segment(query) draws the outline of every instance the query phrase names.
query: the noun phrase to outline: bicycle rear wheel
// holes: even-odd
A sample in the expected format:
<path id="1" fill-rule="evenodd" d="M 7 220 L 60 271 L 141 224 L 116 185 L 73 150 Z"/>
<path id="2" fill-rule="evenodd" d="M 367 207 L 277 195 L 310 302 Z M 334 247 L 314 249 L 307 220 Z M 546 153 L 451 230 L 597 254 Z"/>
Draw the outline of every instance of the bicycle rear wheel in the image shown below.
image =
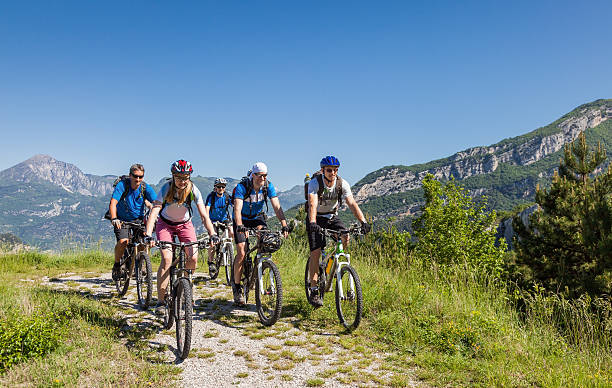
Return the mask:
<path id="1" fill-rule="evenodd" d="M 310 287 L 309 269 L 309 265 L 310 257 L 306 261 L 304 281 L 305 292 L 307 301 L 310 301 L 311 296 Z M 325 292 L 325 283 L 326 279 L 324 274 L 323 267 L 319 265 L 318 281 L 319 289 L 319 294 L 322 300 Z"/>
<path id="2" fill-rule="evenodd" d="M 177 349 L 179 358 L 186 359 L 189 353 L 191 345 L 192 323 L 193 316 L 192 293 L 191 283 L 187 279 L 183 278 L 178 281 L 176 292 L 176 297 L 174 301 L 176 324 L 176 329 Z"/>
<path id="3" fill-rule="evenodd" d="M 131 275 L 131 261 L 130 248 L 127 246 L 120 261 L 120 274 L 116 281 L 115 279 L 115 284 L 119 297 L 123 297 L 126 293 L 128 289 Z"/>
<path id="4" fill-rule="evenodd" d="M 264 326 L 271 326 L 277 321 L 281 314 L 283 294 L 282 289 L 282 284 L 279 270 L 273 262 L 266 260 L 262 262 L 262 270 L 261 279 L 256 279 L 255 295 L 257 310 L 260 320 Z M 260 289 L 260 284 L 264 286 Z"/>
<path id="5" fill-rule="evenodd" d="M 152 267 L 149 255 L 145 252 L 140 252 L 137 257 L 136 268 L 137 295 L 140 308 L 144 310 L 148 309 L 151 301 L 153 289 L 152 278 Z"/>
<path id="6" fill-rule="evenodd" d="M 363 300 L 360 280 L 354 268 L 349 265 L 346 265 L 341 268 L 339 278 L 336 283 L 335 296 L 336 308 L 339 319 L 345 328 L 351 331 L 357 328 L 360 322 L 363 308 Z"/>

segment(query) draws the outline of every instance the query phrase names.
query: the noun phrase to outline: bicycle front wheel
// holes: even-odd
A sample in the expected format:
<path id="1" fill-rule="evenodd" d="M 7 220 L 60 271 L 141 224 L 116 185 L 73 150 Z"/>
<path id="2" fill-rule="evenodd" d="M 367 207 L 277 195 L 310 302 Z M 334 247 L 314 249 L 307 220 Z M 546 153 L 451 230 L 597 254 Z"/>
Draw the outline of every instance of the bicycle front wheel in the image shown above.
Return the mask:
<path id="1" fill-rule="evenodd" d="M 257 310 L 261 323 L 266 326 L 271 326 L 277 321 L 280 316 L 282 308 L 282 284 L 279 270 L 273 262 L 267 260 L 262 262 L 262 269 L 261 278 L 257 278 L 255 292 Z"/>
<path id="2" fill-rule="evenodd" d="M 176 297 L 174 300 L 176 327 L 177 350 L 179 358 L 186 359 L 189 353 L 191 345 L 192 323 L 193 316 L 192 293 L 191 283 L 187 279 L 183 278 L 178 281 L 176 292 Z"/>
<path id="3" fill-rule="evenodd" d="M 152 278 L 152 267 L 149 255 L 145 252 L 140 252 L 138 255 L 136 265 L 136 279 L 138 303 L 141 309 L 146 310 L 149 306 L 151 301 L 153 289 Z"/>
<path id="4" fill-rule="evenodd" d="M 115 279 L 115 284 L 119 297 L 123 297 L 126 293 L 128 289 L 131 275 L 131 261 L 130 248 L 127 246 L 120 261 L 120 274 L 116 281 Z"/>
<path id="5" fill-rule="evenodd" d="M 351 331 L 357 328 L 361 320 L 363 305 L 363 300 L 360 280 L 354 268 L 349 265 L 346 265 L 341 268 L 339 278 L 336 283 L 335 296 L 336 308 L 339 319 L 345 328 Z"/>
<path id="6" fill-rule="evenodd" d="M 234 253 L 232 244 L 226 244 L 223 249 L 222 254 L 223 254 L 221 266 L 222 264 L 225 268 L 226 285 L 231 286 L 232 268 L 231 264 L 234 259 Z"/>

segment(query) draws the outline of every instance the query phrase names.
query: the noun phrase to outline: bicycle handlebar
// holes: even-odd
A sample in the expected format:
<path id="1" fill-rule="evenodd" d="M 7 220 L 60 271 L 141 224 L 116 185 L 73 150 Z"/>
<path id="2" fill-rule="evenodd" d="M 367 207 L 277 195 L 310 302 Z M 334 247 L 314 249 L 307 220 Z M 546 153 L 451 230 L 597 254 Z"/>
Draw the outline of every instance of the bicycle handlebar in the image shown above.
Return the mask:
<path id="1" fill-rule="evenodd" d="M 198 248 L 206 247 L 207 243 L 208 245 L 211 239 L 207 238 L 206 239 L 202 239 L 191 242 L 181 242 L 175 243 L 177 242 L 163 241 L 157 241 L 155 242 L 155 246 L 161 249 L 173 247 L 179 247 L 181 248 L 196 245 L 198 245 Z"/>
<path id="2" fill-rule="evenodd" d="M 337 230 L 331 229 L 321 228 L 323 232 L 326 236 L 332 237 L 336 237 L 339 235 L 351 234 L 354 235 L 364 235 L 361 231 L 361 226 L 358 224 L 353 224 L 347 229 Z"/>

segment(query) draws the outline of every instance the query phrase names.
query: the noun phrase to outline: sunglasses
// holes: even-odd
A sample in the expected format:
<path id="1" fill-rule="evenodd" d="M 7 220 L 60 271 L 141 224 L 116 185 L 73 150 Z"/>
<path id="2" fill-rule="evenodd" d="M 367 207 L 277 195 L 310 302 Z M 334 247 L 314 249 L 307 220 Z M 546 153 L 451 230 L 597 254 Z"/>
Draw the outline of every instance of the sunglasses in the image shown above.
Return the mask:
<path id="1" fill-rule="evenodd" d="M 263 177 L 263 178 L 267 177 L 268 174 L 266 173 L 255 173 L 254 175 L 258 176 L 259 177 Z"/>
<path id="2" fill-rule="evenodd" d="M 137 179 L 143 179 L 144 177 L 144 175 L 139 175 L 131 174 L 131 176 Z"/>
<path id="3" fill-rule="evenodd" d="M 331 173 L 332 172 L 338 172 L 338 168 L 325 168 L 325 170 L 324 168 L 325 172 Z"/>
<path id="4" fill-rule="evenodd" d="M 225 189 L 226 186 L 222 185 L 218 185 L 214 187 L 218 189 L 221 188 Z"/>
<path id="5" fill-rule="evenodd" d="M 184 177 L 178 176 L 174 176 L 175 179 L 182 182 L 185 182 L 190 180 L 190 177 Z"/>

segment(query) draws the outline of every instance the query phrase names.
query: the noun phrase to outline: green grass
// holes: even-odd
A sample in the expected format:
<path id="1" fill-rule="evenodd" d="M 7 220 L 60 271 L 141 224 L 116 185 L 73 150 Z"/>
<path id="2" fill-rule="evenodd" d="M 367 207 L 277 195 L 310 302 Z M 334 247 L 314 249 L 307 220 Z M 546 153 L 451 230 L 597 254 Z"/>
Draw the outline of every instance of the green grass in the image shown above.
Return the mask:
<path id="1" fill-rule="evenodd" d="M 325 306 L 315 310 L 305 300 L 303 284 L 306 244 L 291 237 L 273 257 L 280 268 L 284 291 L 283 317 L 288 323 L 265 329 L 259 326 L 245 326 L 244 335 L 286 333 L 303 334 L 307 339 L 284 339 L 285 346 L 268 345 L 260 352 L 276 373 L 294 368 L 299 361 L 319 362 L 316 355 L 328 354 L 334 345 L 343 349 L 345 358 L 329 368 L 329 377 L 350 384 L 371 383 L 404 386 L 415 378 L 435 386 L 536 386 L 549 387 L 572 386 L 610 386 L 612 382 L 612 340 L 608 332 L 593 330 L 595 323 L 586 321 L 581 311 L 567 308 L 574 317 L 565 321 L 568 328 L 563 332 L 553 323 L 558 321 L 551 299 L 533 298 L 520 315 L 514 303 L 515 296 L 507 292 L 504 286 L 459 270 L 443 272 L 422 269 L 406 256 L 372 259 L 366 248 L 354 246 L 351 261 L 362 280 L 365 310 L 362 323 L 356 331 L 349 333 L 339 324 L 334 305 L 333 291 L 325 296 Z M 80 291 L 52 291 L 36 284 L 41 275 L 53 276 L 61 272 L 105 270 L 113 260 L 110 254 L 101 252 L 79 253 L 56 256 L 30 252 L 22 255 L 5 255 L 0 262 L 0 321 L 12 322 L 36 316 L 56 317 L 57 326 L 41 327 L 57 334 L 57 342 L 50 341 L 19 360 L 0 377 L 0 386 L 26 385 L 39 386 L 65 385 L 72 386 L 144 385 L 150 381 L 163 385 L 171 384 L 178 367 L 159 363 L 163 349 L 150 349 L 143 340 L 152 335 L 152 328 L 122 331 L 125 321 L 117 318 L 120 310 L 107 300 L 97 300 Z M 242 324 L 253 323 L 251 317 L 227 315 L 222 320 Z M 372 366 L 373 350 L 388 352 L 388 357 Z M 305 359 L 292 351 L 298 347 L 306 348 L 310 354 Z M 361 368 L 374 367 L 380 376 L 365 375 Z M 313 386 L 326 383 L 321 378 L 307 381 Z M 247 360 L 248 349 L 233 353 Z M 35 282 L 20 282 L 20 278 L 32 278 Z M 582 328 L 570 324 L 579 321 L 583 324 Z"/>
<path id="2" fill-rule="evenodd" d="M 0 382 L 0 386 L 113 386 L 172 385 L 175 377 L 180 370 L 177 366 L 163 363 L 158 349 L 150 348 L 146 339 L 154 336 L 155 328 L 134 325 L 120 318 L 120 310 L 106 299 L 94 299 L 88 293 L 77 290 L 64 291 L 52 289 L 39 285 L 39 278 L 44 275 L 107 268 L 113 259 L 108 253 L 91 252 L 54 255 L 29 252 L 21 254 L 0 256 L 0 343 Z M 29 282 L 19 281 L 28 278 L 35 281 Z M 127 322 L 130 330 L 124 330 Z"/>
<path id="3" fill-rule="evenodd" d="M 563 336 L 545 311 L 551 310 L 535 302 L 526 316 L 521 316 L 504 286 L 459 270 L 444 274 L 430 270 L 424 271 L 414 264 L 398 271 L 381 265 L 374 266 L 354 253 L 350 261 L 358 272 L 363 286 L 364 304 L 364 320 L 355 333 L 347 334 L 339 324 L 335 309 L 333 293 L 326 294 L 324 307 L 315 310 L 304 300 L 303 279 L 306 251 L 305 245 L 300 242 L 293 244 L 289 240 L 275 256 L 275 262 L 280 265 L 284 291 L 284 315 L 292 316 L 301 323 L 298 328 L 307 332 L 336 332 L 338 344 L 353 353 L 356 360 L 368 359 L 371 348 L 392 352 L 390 367 L 398 370 L 388 384 L 400 386 L 406 381 L 402 374 L 409 373 L 406 368 L 415 367 L 418 377 L 433 385 L 465 386 L 469 385 L 492 386 L 606 386 L 612 384 L 612 339 L 599 337 L 598 341 L 578 343 Z M 309 351 L 315 354 L 324 354 L 326 346 L 325 341 L 315 341 Z M 358 249 L 359 255 L 366 255 L 365 249 Z M 588 339 L 586 328 L 583 338 Z"/>

